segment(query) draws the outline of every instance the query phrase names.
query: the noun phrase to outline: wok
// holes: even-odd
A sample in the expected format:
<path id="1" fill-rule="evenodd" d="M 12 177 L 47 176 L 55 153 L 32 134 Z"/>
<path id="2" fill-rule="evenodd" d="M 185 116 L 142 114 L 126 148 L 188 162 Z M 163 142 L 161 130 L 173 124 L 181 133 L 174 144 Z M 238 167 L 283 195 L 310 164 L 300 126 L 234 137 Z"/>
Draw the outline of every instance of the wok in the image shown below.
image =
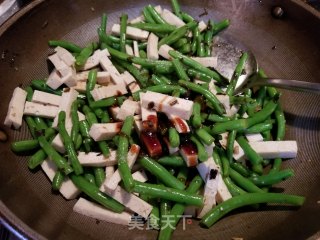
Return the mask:
<path id="1" fill-rule="evenodd" d="M 287 119 L 286 139 L 297 140 L 299 148 L 297 159 L 284 162 L 284 166 L 295 169 L 295 176 L 277 186 L 279 191 L 306 196 L 306 203 L 300 208 L 293 208 L 269 206 L 257 211 L 251 209 L 241 210 L 226 217 L 209 229 L 201 229 L 195 220 L 183 230 L 181 222 L 173 235 L 174 239 L 230 239 L 234 237 L 241 237 L 245 239 L 317 239 L 320 235 L 320 193 L 319 189 L 320 177 L 320 123 L 320 96 L 293 92 L 283 91 L 282 103 Z M 320 14 L 298 0 L 270 1 L 249 1 L 233 0 L 227 1 L 193 0 L 180 0 L 183 9 L 195 17 L 207 10 L 208 14 L 204 19 L 212 18 L 216 20 L 229 17 L 232 23 L 228 33 L 252 49 L 263 69 L 271 76 L 314 82 L 320 82 Z M 0 61 L 0 94 L 1 98 L 0 119 L 2 125 L 13 89 L 19 85 L 26 86 L 33 78 L 45 78 L 47 74 L 46 58 L 49 51 L 47 44 L 48 39 L 67 39 L 82 45 L 96 38 L 96 29 L 99 23 L 99 18 L 104 11 L 109 15 L 109 29 L 123 11 L 128 12 L 130 17 L 138 15 L 139 10 L 145 5 L 146 1 L 128 0 L 124 1 L 108 0 L 82 1 L 71 0 L 59 1 L 50 0 L 46 1 L 36 0 L 4 24 L 0 29 L 0 51 L 6 50 L 6 57 Z M 9 139 L 6 143 L 1 143 L 0 205 L 1 217 L 10 225 L 27 237 L 41 239 L 155 239 L 158 232 L 152 231 L 130 230 L 126 227 L 97 221 L 71 211 L 75 201 L 66 201 L 61 195 L 52 193 L 49 181 L 41 170 L 32 172 L 27 169 L 27 157 L 14 155 L 10 149 L 10 141 L 31 137 L 25 125 L 18 131 L 6 129 Z M 281 5 L 285 12 L 284 18 L 276 19 L 271 16 L 270 9 L 276 5 Z M 170 7 L 170 1 L 157 1 L 151 0 L 151 4 L 161 4 L 165 7 Z M 9 60 L 15 55 L 14 62 Z"/>

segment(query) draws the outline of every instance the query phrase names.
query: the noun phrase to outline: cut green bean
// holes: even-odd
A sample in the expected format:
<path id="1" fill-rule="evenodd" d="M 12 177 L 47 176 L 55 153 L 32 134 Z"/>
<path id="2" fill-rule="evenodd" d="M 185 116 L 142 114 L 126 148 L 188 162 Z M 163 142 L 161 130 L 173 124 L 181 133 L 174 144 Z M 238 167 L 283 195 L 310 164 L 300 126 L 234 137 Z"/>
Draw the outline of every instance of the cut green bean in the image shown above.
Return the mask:
<path id="1" fill-rule="evenodd" d="M 193 127 L 195 128 L 199 128 L 201 125 L 202 120 L 201 117 L 201 104 L 198 102 L 194 102 L 193 106 L 193 110 L 191 122 Z"/>
<path id="2" fill-rule="evenodd" d="M 79 46 L 73 43 L 67 41 L 61 40 L 50 40 L 48 43 L 49 46 L 52 47 L 57 47 L 59 46 L 66 49 L 66 50 L 70 51 L 74 53 L 80 53 L 82 50 L 83 49 Z"/>
<path id="3" fill-rule="evenodd" d="M 57 95 L 62 95 L 62 90 L 55 90 L 51 88 L 47 85 L 45 80 L 32 80 L 31 82 L 31 86 L 33 89 L 45 92 L 50 93 Z"/>
<path id="4" fill-rule="evenodd" d="M 157 162 L 161 164 L 161 165 L 173 167 L 179 167 L 186 166 L 185 162 L 181 156 L 177 156 L 171 155 L 173 156 L 166 156 L 159 158 Z"/>
<path id="5" fill-rule="evenodd" d="M 64 180 L 64 176 L 62 172 L 58 170 L 58 172 L 57 170 L 52 181 L 52 189 L 56 191 L 58 191 L 61 187 L 62 184 Z"/>
<path id="6" fill-rule="evenodd" d="M 208 159 L 208 155 L 206 151 L 206 150 L 203 145 L 195 136 L 191 136 L 190 139 L 196 146 L 197 148 L 198 159 L 202 162 L 207 160 Z"/>
<path id="7" fill-rule="evenodd" d="M 47 157 L 47 155 L 43 149 L 40 149 L 30 157 L 28 161 L 28 165 L 29 169 L 34 169 L 40 165 L 41 165 L 41 164 Z"/>
<path id="8" fill-rule="evenodd" d="M 171 127 L 168 132 L 169 132 L 169 142 L 171 147 L 176 148 L 174 147 L 179 147 L 180 143 L 180 138 L 179 134 L 175 128 Z"/>
<path id="9" fill-rule="evenodd" d="M 97 186 L 100 187 L 104 181 L 106 177 L 104 169 L 100 167 L 95 167 L 94 169 L 94 173 L 95 181 Z"/>
<path id="10" fill-rule="evenodd" d="M 264 191 L 248 179 L 244 177 L 239 173 L 232 169 L 230 169 L 229 172 L 230 178 L 240 187 L 249 192 L 254 193 L 264 193 Z"/>
<path id="11" fill-rule="evenodd" d="M 235 184 L 229 177 L 227 177 L 223 179 L 228 189 L 233 197 L 236 196 L 246 194 L 247 192 L 242 189 Z"/>
<path id="12" fill-rule="evenodd" d="M 146 7 L 144 7 L 142 12 L 145 20 L 147 23 L 154 23 L 154 24 L 156 23 L 151 14 L 148 8 Z"/>
<path id="13" fill-rule="evenodd" d="M 126 42 L 126 33 L 127 25 L 128 15 L 126 14 L 122 14 L 120 18 L 120 50 L 121 52 L 125 52 L 126 54 L 126 46 L 125 48 Z"/>
<path id="14" fill-rule="evenodd" d="M 213 143 L 214 139 L 204 128 L 200 128 L 195 131 L 196 135 L 200 138 L 200 140 L 206 144 L 207 145 L 211 145 Z"/>
<path id="15" fill-rule="evenodd" d="M 87 60 L 93 53 L 97 48 L 97 44 L 95 43 L 90 43 L 89 45 L 82 49 L 80 53 L 76 57 L 76 64 L 77 66 L 81 66 L 85 64 Z"/>
<path id="16" fill-rule="evenodd" d="M 173 11 L 177 17 L 178 16 L 181 20 L 182 19 L 181 10 L 180 6 L 178 2 L 178 0 L 171 0 L 171 4 Z"/>
<path id="17" fill-rule="evenodd" d="M 254 176 L 250 177 L 250 180 L 256 185 L 260 187 L 267 186 L 271 186 L 285 180 L 290 177 L 294 175 L 294 174 L 293 170 L 289 169 L 285 169 L 285 170 L 280 171 L 261 176 Z"/>
<path id="18" fill-rule="evenodd" d="M 146 7 L 154 20 L 157 24 L 167 24 L 167 23 L 155 9 L 153 6 L 149 4 L 147 7 L 146 5 Z"/>

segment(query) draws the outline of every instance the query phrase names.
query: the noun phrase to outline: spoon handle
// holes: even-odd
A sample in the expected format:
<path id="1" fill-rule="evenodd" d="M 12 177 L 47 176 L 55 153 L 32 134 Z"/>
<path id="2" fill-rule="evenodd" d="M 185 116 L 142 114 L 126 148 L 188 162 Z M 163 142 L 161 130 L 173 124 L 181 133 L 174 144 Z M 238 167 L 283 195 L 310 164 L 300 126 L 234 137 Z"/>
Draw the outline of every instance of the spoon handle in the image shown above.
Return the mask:
<path id="1" fill-rule="evenodd" d="M 316 83 L 308 82 L 293 80 L 282 79 L 268 78 L 258 78 L 260 79 L 256 79 L 256 81 L 252 82 L 252 86 L 261 86 L 263 85 L 268 86 L 272 86 L 278 88 L 286 89 L 290 90 L 308 92 L 318 94 L 320 94 L 320 83 Z"/>

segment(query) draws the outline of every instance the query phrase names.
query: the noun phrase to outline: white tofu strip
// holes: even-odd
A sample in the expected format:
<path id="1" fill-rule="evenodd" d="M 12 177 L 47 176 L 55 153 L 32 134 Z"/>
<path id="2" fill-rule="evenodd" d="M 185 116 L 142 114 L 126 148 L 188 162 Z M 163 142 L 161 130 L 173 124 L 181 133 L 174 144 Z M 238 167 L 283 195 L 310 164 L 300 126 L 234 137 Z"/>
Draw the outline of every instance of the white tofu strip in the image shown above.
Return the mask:
<path id="1" fill-rule="evenodd" d="M 74 211 L 78 213 L 92 218 L 112 223 L 124 225 L 129 225 L 131 221 L 131 214 L 127 212 L 117 213 L 114 212 L 107 209 L 102 206 L 95 203 L 89 201 L 83 198 L 80 198 L 76 203 L 73 208 L 73 212 Z"/>
<path id="2" fill-rule="evenodd" d="M 153 60 L 157 60 L 159 59 L 158 50 L 158 43 L 159 39 L 158 36 L 151 32 L 148 38 L 147 49 L 147 58 Z"/>
<path id="3" fill-rule="evenodd" d="M 46 84 L 50 87 L 55 90 L 60 87 L 63 83 L 63 81 L 59 72 L 55 69 L 50 73 L 50 74 L 46 82 Z"/>
<path id="4" fill-rule="evenodd" d="M 115 171 L 115 167 L 113 166 L 107 166 L 105 169 L 105 176 L 106 174 L 105 182 L 108 182 L 111 178 Z"/>
<path id="5" fill-rule="evenodd" d="M 138 102 L 128 99 L 126 100 L 125 100 L 121 106 L 119 111 L 116 116 L 117 119 L 122 120 L 126 120 L 124 119 L 128 116 L 132 116 L 140 111 L 140 104 Z"/>
<path id="6" fill-rule="evenodd" d="M 135 27 L 127 26 L 126 32 L 126 36 L 129 38 L 136 40 L 146 40 L 148 38 L 149 32 L 147 31 L 136 28 Z M 119 36 L 120 34 L 120 25 L 118 24 L 114 24 L 111 29 L 112 33 Z"/>
<path id="7" fill-rule="evenodd" d="M 130 45 L 126 44 L 125 46 L 126 52 L 128 55 L 133 56 L 134 56 L 134 52 L 132 47 Z"/>
<path id="8" fill-rule="evenodd" d="M 203 144 L 207 153 L 209 157 L 211 157 L 213 153 L 213 150 L 215 146 L 214 142 L 210 145 Z"/>
<path id="9" fill-rule="evenodd" d="M 106 71 L 101 71 L 97 72 L 97 83 L 103 85 L 113 84 L 111 80 L 111 78 L 110 73 L 109 73 Z M 75 76 L 77 83 L 82 82 L 87 82 L 89 73 L 89 71 L 84 71 L 76 74 Z"/>
<path id="10" fill-rule="evenodd" d="M 235 139 L 234 145 L 234 149 L 233 158 L 237 161 L 242 161 L 246 158 L 243 150 L 237 141 Z M 228 136 L 228 133 L 223 133 L 221 134 L 222 138 L 223 139 L 219 140 L 219 141 L 221 145 L 224 149 L 226 149 Z"/>
<path id="11" fill-rule="evenodd" d="M 24 106 L 24 109 L 23 114 L 26 115 L 37 116 L 46 118 L 50 118 L 52 119 L 56 117 L 58 113 L 59 107 L 51 105 L 41 104 L 43 103 L 29 102 L 27 101 Z"/>
<path id="12" fill-rule="evenodd" d="M 42 91 L 35 90 L 32 97 L 32 102 L 33 102 L 58 106 L 60 105 L 61 97 L 61 96 L 44 92 Z"/>
<path id="13" fill-rule="evenodd" d="M 231 198 L 232 198 L 232 196 L 227 187 L 222 177 L 220 171 L 217 175 L 217 177 L 219 180 L 218 186 L 218 190 L 216 200 L 218 204 L 223 202 Z"/>
<path id="14" fill-rule="evenodd" d="M 53 54 L 49 56 L 48 57 L 49 61 L 54 65 L 55 69 L 57 69 L 61 75 L 63 77 L 67 75 L 69 67 L 65 62 L 60 59 L 57 53 L 56 53 L 54 54 Z"/>
<path id="15" fill-rule="evenodd" d="M 86 91 L 86 85 L 87 83 L 83 81 L 77 81 L 76 85 L 73 87 L 71 87 L 80 93 L 85 93 Z M 95 87 L 97 87 L 96 85 Z"/>
<path id="16" fill-rule="evenodd" d="M 178 132 L 181 133 L 186 133 L 190 132 L 190 128 L 187 122 L 185 121 L 187 120 L 182 119 L 179 117 L 171 114 L 167 114 L 168 117 L 171 121 L 175 127 Z"/>
<path id="17" fill-rule="evenodd" d="M 72 66 L 75 62 L 75 57 L 67 50 L 59 46 L 55 48 L 56 53 L 59 58 L 68 66 Z"/>
<path id="18" fill-rule="evenodd" d="M 170 55 L 169 56 L 169 51 L 174 49 L 168 45 L 164 44 L 165 45 L 161 45 L 158 51 L 158 54 L 164 58 L 168 60 L 171 60 L 172 59 Z"/>
<path id="19" fill-rule="evenodd" d="M 92 125 L 89 131 L 90 136 L 96 141 L 99 141 L 106 140 L 110 139 L 120 132 L 122 125 L 122 123 L 120 122 L 116 122 L 114 123 L 96 123 Z"/>
<path id="20" fill-rule="evenodd" d="M 164 94 L 148 91 L 147 92 L 141 95 L 140 93 L 140 97 L 141 103 L 141 107 L 150 108 L 160 112 L 163 112 L 167 114 L 172 114 L 177 116 L 185 120 L 189 119 L 192 113 L 193 103 L 193 101 L 186 100 L 181 98 L 174 97 Z"/>
<path id="21" fill-rule="evenodd" d="M 133 48 L 134 56 L 136 57 L 140 57 L 139 49 L 138 44 L 138 42 L 134 40 L 133 43 Z"/>
<path id="22" fill-rule="evenodd" d="M 208 87 L 210 92 L 212 92 L 215 96 L 217 93 L 217 91 L 215 86 L 215 82 L 216 81 L 212 80 L 209 82 L 209 86 Z"/>
<path id="23" fill-rule="evenodd" d="M 201 85 L 206 83 L 207 82 L 194 78 L 193 82 L 197 84 L 200 84 Z"/>
<path id="24" fill-rule="evenodd" d="M 101 185 L 100 190 L 105 191 L 112 191 L 116 189 L 121 180 L 121 176 L 120 175 L 119 170 L 116 170 L 112 176 L 108 181 L 106 181 Z M 139 154 L 140 150 L 140 146 L 133 144 L 133 146 L 132 144 L 128 153 L 127 159 L 128 165 L 130 169 L 132 168 Z"/>
<path id="25" fill-rule="evenodd" d="M 206 67 L 210 67 L 215 68 L 217 67 L 217 57 L 192 57 L 192 59 L 196 61 L 202 65 Z"/>
<path id="26" fill-rule="evenodd" d="M 179 150 L 180 155 L 182 156 L 187 166 L 188 167 L 192 167 L 197 166 L 198 162 L 198 155 L 196 153 L 190 154 L 188 153 L 190 152 L 186 152 L 184 148 L 181 147 Z"/>
<path id="27" fill-rule="evenodd" d="M 128 87 L 131 93 L 132 93 L 136 92 L 140 90 L 140 87 L 136 80 L 129 72 L 125 71 L 125 72 L 121 74 L 123 79 L 125 83 Z"/>
<path id="28" fill-rule="evenodd" d="M 108 57 L 106 55 L 102 55 L 100 59 L 100 65 L 103 70 L 108 72 L 109 73 L 112 80 L 116 85 L 121 84 L 123 84 L 123 80 L 121 74 L 119 72 Z"/>
<path id="29" fill-rule="evenodd" d="M 216 95 L 216 96 L 221 103 L 224 107 L 226 111 L 230 110 L 230 100 L 229 96 L 225 95 Z"/>
<path id="30" fill-rule="evenodd" d="M 145 172 L 145 171 L 141 170 L 142 171 L 137 171 L 132 174 L 133 179 L 140 182 L 145 182 L 149 179 L 148 178 Z"/>
<path id="31" fill-rule="evenodd" d="M 207 161 L 199 163 L 197 166 L 197 171 L 198 169 L 199 174 L 204 181 L 205 183 L 207 179 L 211 169 L 215 169 L 219 171 L 220 173 L 220 169 L 219 165 L 216 164 L 213 158 L 214 157 L 209 157 Z"/>
<path id="32" fill-rule="evenodd" d="M 65 148 L 63 142 L 59 133 L 55 136 L 55 137 L 51 143 L 51 144 L 55 150 L 62 154 L 65 153 Z"/>
<path id="33" fill-rule="evenodd" d="M 142 121 L 140 120 L 136 120 L 135 118 L 134 122 L 134 126 L 136 133 L 137 131 L 138 136 L 140 136 L 140 132 L 143 131 Z"/>
<path id="34" fill-rule="evenodd" d="M 88 70 L 99 66 L 100 60 L 103 57 L 109 57 L 110 55 L 107 49 L 102 49 L 104 50 L 97 49 L 87 60 L 85 64 L 80 68 L 83 70 Z"/>
<path id="35" fill-rule="evenodd" d="M 249 142 L 250 146 L 261 156 L 265 159 L 284 158 L 284 159 L 289 158 L 295 158 L 297 154 L 297 150 L 298 150 L 296 141 L 263 141 L 261 142 Z"/>
<path id="36" fill-rule="evenodd" d="M 146 219 L 147 219 L 153 207 L 153 206 L 141 199 L 135 195 L 126 191 L 119 186 L 117 186 L 115 190 L 109 191 L 111 190 L 107 190 L 105 193 L 119 202 L 126 206 L 126 208 L 138 214 Z"/>
<path id="37" fill-rule="evenodd" d="M 173 25 L 177 27 L 180 27 L 186 24 L 178 17 L 170 11 L 166 9 L 163 9 L 162 14 L 161 12 L 161 17 L 169 24 Z"/>
<path id="38" fill-rule="evenodd" d="M 246 134 L 245 135 L 246 139 L 247 137 L 248 142 L 262 142 L 263 140 L 263 136 L 259 133 L 248 133 Z"/>
<path id="39" fill-rule="evenodd" d="M 233 105 L 230 107 L 232 108 L 226 109 L 226 114 L 223 115 L 230 117 L 233 116 L 239 111 L 240 107 L 239 105 Z"/>
<path id="40" fill-rule="evenodd" d="M 143 15 L 141 15 L 129 21 L 130 25 L 131 24 L 142 22 L 145 20 Z"/>
<path id="41" fill-rule="evenodd" d="M 65 111 L 66 113 L 66 127 L 71 125 L 71 115 L 70 115 L 72 103 L 77 99 L 79 93 L 74 89 L 72 88 L 65 88 L 67 89 L 63 89 L 62 98 L 59 107 L 58 113 L 61 111 Z M 58 114 L 57 114 L 54 119 L 54 121 L 52 125 L 53 128 L 56 128 L 58 123 Z"/>
<path id="42" fill-rule="evenodd" d="M 105 86 L 100 87 L 92 90 L 91 93 L 95 101 L 110 97 L 123 95 L 127 93 L 127 91 L 126 87 L 124 83 L 121 83 L 121 84 Z"/>
<path id="43" fill-rule="evenodd" d="M 157 130 L 158 125 L 158 121 L 157 112 L 154 110 L 150 110 L 144 107 L 141 107 L 141 111 L 142 127 L 143 130 L 146 131 L 156 132 Z"/>
<path id="44" fill-rule="evenodd" d="M 74 67 L 67 67 L 69 68 L 65 70 L 66 73 L 61 79 L 62 82 L 69 87 L 72 87 L 76 85 L 76 71 Z"/>
<path id="45" fill-rule="evenodd" d="M 118 120 L 116 117 L 120 110 L 120 107 L 116 106 L 112 107 L 109 107 L 109 110 L 113 119 L 116 120 Z"/>
<path id="46" fill-rule="evenodd" d="M 80 193 L 80 191 L 66 175 L 64 178 L 64 180 L 59 190 L 63 197 L 67 199 L 73 199 L 77 197 Z M 48 160 L 43 161 L 41 165 L 41 167 L 52 183 L 54 177 L 57 170 L 57 168 L 55 164 L 54 164 L 52 160 L 46 159 Z"/>
<path id="47" fill-rule="evenodd" d="M 199 22 L 198 27 L 200 33 L 207 29 L 207 25 L 203 20 Z"/>
<path id="48" fill-rule="evenodd" d="M 218 176 L 217 178 L 218 170 L 213 170 L 212 168 L 211 173 L 208 174 L 207 177 L 204 188 L 203 197 L 204 195 L 204 204 L 202 208 L 200 210 L 199 208 L 198 216 L 196 217 L 201 218 L 207 213 L 214 207 L 216 206 L 216 197 L 218 189 L 219 181 L 220 180 Z"/>
<path id="49" fill-rule="evenodd" d="M 158 12 L 161 16 L 162 10 L 162 9 L 161 5 L 158 5 L 153 8 L 157 11 L 155 12 Z"/>
<path id="50" fill-rule="evenodd" d="M 16 129 L 20 128 L 22 124 L 22 120 L 24 111 L 25 101 L 26 103 L 27 92 L 21 88 L 17 87 L 13 90 L 13 94 L 10 101 L 6 117 L 4 123 L 4 125 L 9 127 L 13 126 Z"/>
<path id="51" fill-rule="evenodd" d="M 115 149 L 114 151 L 110 151 L 110 153 L 109 157 L 105 157 L 102 153 L 98 152 L 88 152 L 90 153 L 80 152 L 78 154 L 78 158 L 81 165 L 86 166 L 100 167 L 107 166 L 112 166 L 117 164 L 116 153 Z"/>
<path id="52" fill-rule="evenodd" d="M 170 155 L 177 153 L 179 151 L 179 147 L 174 147 L 170 146 L 170 142 L 169 142 L 168 138 L 164 137 L 163 139 L 166 144 Z"/>

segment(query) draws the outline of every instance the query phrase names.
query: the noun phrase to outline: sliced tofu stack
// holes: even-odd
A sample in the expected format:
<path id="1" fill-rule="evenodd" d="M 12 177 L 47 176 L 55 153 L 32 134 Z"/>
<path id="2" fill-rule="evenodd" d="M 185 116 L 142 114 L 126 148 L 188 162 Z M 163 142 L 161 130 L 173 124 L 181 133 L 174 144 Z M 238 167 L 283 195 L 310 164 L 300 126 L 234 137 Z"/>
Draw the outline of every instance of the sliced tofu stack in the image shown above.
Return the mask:
<path id="1" fill-rule="evenodd" d="M 96 141 L 99 141 L 106 140 L 110 139 L 120 132 L 122 126 L 122 122 L 116 122 L 114 123 L 98 123 L 92 124 L 92 125 L 89 131 L 90 136 Z"/>
<path id="2" fill-rule="evenodd" d="M 186 164 L 188 167 L 192 167 L 197 166 L 198 162 L 198 160 L 197 149 L 195 145 L 190 141 L 190 142 L 181 143 L 179 153 L 180 151 L 180 154 L 183 158 L 185 160 Z"/>
<path id="3" fill-rule="evenodd" d="M 80 191 L 66 175 L 64 179 L 64 180 L 59 190 L 62 195 L 67 199 L 73 199 L 77 197 L 80 193 Z M 52 183 L 54 177 L 57 170 L 57 168 L 53 161 L 48 159 L 41 164 L 41 167 Z"/>
<path id="4" fill-rule="evenodd" d="M 125 72 L 121 74 L 123 79 L 125 83 L 129 89 L 130 92 L 133 93 L 134 93 L 140 90 L 140 87 L 135 78 L 127 71 L 125 71 Z"/>
<path id="5" fill-rule="evenodd" d="M 100 59 L 103 57 L 109 57 L 110 55 L 107 49 L 102 50 L 98 49 L 89 57 L 83 66 L 81 66 L 81 70 L 88 70 L 99 66 L 100 62 Z"/>
<path id="6" fill-rule="evenodd" d="M 120 85 L 125 85 L 122 77 L 118 70 L 116 68 L 111 61 L 108 56 L 104 55 L 103 54 L 100 58 L 100 65 L 103 70 L 108 72 L 109 73 L 114 84 L 117 85 L 122 84 Z"/>
<path id="7" fill-rule="evenodd" d="M 284 159 L 289 158 L 295 158 L 298 150 L 296 141 L 263 141 L 261 142 L 249 142 L 250 146 L 262 157 L 265 159 L 284 158 Z"/>
<path id="8" fill-rule="evenodd" d="M 149 36 L 149 32 L 144 30 L 139 29 L 131 26 L 127 26 L 126 31 L 126 36 L 129 38 L 137 40 L 147 40 L 148 36 Z M 119 36 L 120 34 L 120 25 L 118 24 L 114 24 L 111 29 L 112 33 Z"/>
<path id="9" fill-rule="evenodd" d="M 22 120 L 24 111 L 25 101 L 26 103 L 27 92 L 21 88 L 18 87 L 14 89 L 12 97 L 10 101 L 7 114 L 4 123 L 5 126 L 9 127 L 13 126 L 16 129 L 20 128 L 22 124 Z"/>
<path id="10" fill-rule="evenodd" d="M 150 33 L 149 38 L 148 36 L 147 51 L 147 58 L 153 60 L 157 60 L 159 59 L 158 48 L 158 44 L 159 38 L 154 33 Z"/>
<path id="11" fill-rule="evenodd" d="M 117 119 L 124 121 L 127 116 L 134 116 L 135 113 L 139 114 L 141 111 L 139 102 L 134 101 L 130 99 L 128 99 L 124 101 L 119 110 L 119 111 L 116 116 L 116 120 Z"/>
<path id="12" fill-rule="evenodd" d="M 117 213 L 116 213 L 105 208 L 100 205 L 97 204 L 89 201 L 83 198 L 80 198 L 76 203 L 73 208 L 73 211 L 92 218 L 112 223 L 124 225 L 129 225 L 131 221 L 131 214 L 127 212 Z"/>
<path id="13" fill-rule="evenodd" d="M 145 93 L 140 95 L 141 107 L 144 107 L 148 109 L 153 109 L 157 111 L 166 113 L 167 114 L 172 114 L 185 120 L 189 120 L 190 117 L 192 113 L 193 103 L 193 101 L 190 101 L 182 98 L 174 97 L 164 94 L 148 91 Z"/>
<path id="14" fill-rule="evenodd" d="M 46 118 L 53 119 L 58 115 L 59 111 L 59 107 L 51 105 L 44 104 L 35 102 L 28 102 L 28 100 L 25 104 L 23 114 L 25 115 L 36 116 Z"/>
<path id="15" fill-rule="evenodd" d="M 187 122 L 185 121 L 187 120 L 182 119 L 179 117 L 175 115 L 171 114 L 167 114 L 168 118 L 169 118 L 176 129 L 179 133 L 186 133 L 190 132 L 190 128 Z"/>
<path id="16" fill-rule="evenodd" d="M 84 166 L 100 167 L 109 166 L 113 166 L 117 164 L 116 153 L 115 149 L 114 151 L 113 149 L 110 153 L 109 157 L 107 157 L 103 156 L 103 154 L 99 152 L 91 152 L 87 153 L 83 152 L 78 152 L 78 158 L 81 165 Z"/>
<path id="17" fill-rule="evenodd" d="M 109 180 L 105 180 L 105 182 L 101 185 L 100 190 L 109 192 L 115 190 L 121 180 L 121 177 L 118 169 L 112 175 Z M 139 154 L 140 150 L 140 146 L 133 144 L 133 146 L 132 144 L 128 153 L 127 160 L 130 169 L 133 166 Z"/>

